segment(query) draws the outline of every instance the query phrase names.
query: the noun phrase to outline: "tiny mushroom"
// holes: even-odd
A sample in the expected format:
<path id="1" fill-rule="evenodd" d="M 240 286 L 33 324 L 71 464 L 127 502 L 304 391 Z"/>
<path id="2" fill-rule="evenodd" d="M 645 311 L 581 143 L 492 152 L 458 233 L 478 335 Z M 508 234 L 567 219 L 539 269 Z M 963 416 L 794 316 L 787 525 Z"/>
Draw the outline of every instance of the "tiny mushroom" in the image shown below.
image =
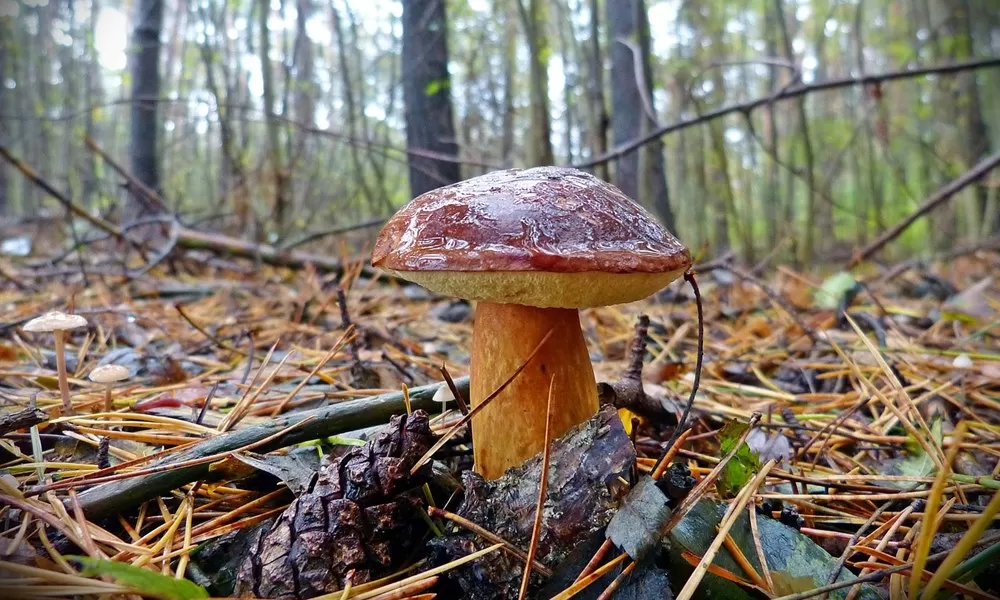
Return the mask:
<path id="1" fill-rule="evenodd" d="M 116 382 L 121 381 L 129 377 L 129 371 L 125 366 L 111 364 L 95 367 L 89 374 L 89 379 L 94 382 L 105 385 L 105 411 L 109 412 L 113 410 L 112 393 L 112 384 Z"/>
<path id="2" fill-rule="evenodd" d="M 35 318 L 27 322 L 24 327 L 25 331 L 37 333 L 53 333 L 55 341 L 55 351 L 57 363 L 58 380 L 65 414 L 73 414 L 73 410 L 69 392 L 64 352 L 64 337 L 65 331 L 87 326 L 88 322 L 83 316 L 65 313 L 58 311 L 52 311 Z"/>
<path id="3" fill-rule="evenodd" d="M 489 480 L 543 450 L 549 382 L 553 379 L 552 434 L 553 439 L 594 415 L 600 409 L 595 377 L 579 317 L 579 309 L 632 302 L 651 295 L 684 274 L 691 266 L 690 252 L 647 211 L 619 189 L 583 171 L 558 166 L 496 171 L 421 194 L 401 209 L 383 226 L 372 252 L 372 265 L 435 292 L 476 301 L 470 368 L 470 395 L 473 408 L 479 405 L 522 365 L 551 329 L 552 335 L 518 377 L 471 420 L 475 470 Z"/>

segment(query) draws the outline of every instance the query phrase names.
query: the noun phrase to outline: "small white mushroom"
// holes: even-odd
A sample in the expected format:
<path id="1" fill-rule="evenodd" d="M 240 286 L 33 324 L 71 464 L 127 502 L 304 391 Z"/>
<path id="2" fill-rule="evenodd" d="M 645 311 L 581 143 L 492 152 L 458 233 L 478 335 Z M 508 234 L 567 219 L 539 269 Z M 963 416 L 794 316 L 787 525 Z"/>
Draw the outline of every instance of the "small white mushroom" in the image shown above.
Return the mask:
<path id="1" fill-rule="evenodd" d="M 64 413 L 68 415 L 73 413 L 69 392 L 64 352 L 64 339 L 65 331 L 87 326 L 88 322 L 83 316 L 63 313 L 59 311 L 52 311 L 35 318 L 27 322 L 24 327 L 25 331 L 36 333 L 50 333 L 54 334 L 59 386 L 62 397 Z"/>
<path id="2" fill-rule="evenodd" d="M 113 410 L 112 395 L 112 385 L 116 382 L 121 381 L 129 377 L 129 372 L 127 368 L 121 365 L 109 364 L 96 367 L 88 375 L 89 379 L 94 382 L 105 385 L 105 411 L 109 412 Z"/>

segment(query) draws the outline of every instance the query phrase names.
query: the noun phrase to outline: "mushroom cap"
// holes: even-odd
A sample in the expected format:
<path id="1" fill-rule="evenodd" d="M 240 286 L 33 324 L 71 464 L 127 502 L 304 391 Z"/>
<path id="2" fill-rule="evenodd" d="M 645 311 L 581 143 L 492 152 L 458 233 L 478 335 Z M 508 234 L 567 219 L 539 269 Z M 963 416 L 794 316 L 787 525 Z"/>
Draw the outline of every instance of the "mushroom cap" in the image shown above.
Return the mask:
<path id="1" fill-rule="evenodd" d="M 525 304 L 546 307 L 580 308 L 628 302 L 643 298 L 669 284 L 692 265 L 689 250 L 659 224 L 653 215 L 614 186 L 586 172 L 570 168 L 548 166 L 496 171 L 424 193 L 403 206 L 383 227 L 373 249 L 372 264 L 436 292 L 472 300 Z"/>
<path id="2" fill-rule="evenodd" d="M 129 377 L 129 371 L 125 366 L 111 364 L 95 367 L 88 375 L 89 379 L 97 383 L 111 383 L 123 380 Z"/>
<path id="3" fill-rule="evenodd" d="M 50 332 L 74 329 L 87 326 L 88 322 L 83 316 L 74 314 L 69 314 L 58 311 L 51 311 L 37 317 L 27 322 L 24 326 L 24 330 L 30 332 Z"/>

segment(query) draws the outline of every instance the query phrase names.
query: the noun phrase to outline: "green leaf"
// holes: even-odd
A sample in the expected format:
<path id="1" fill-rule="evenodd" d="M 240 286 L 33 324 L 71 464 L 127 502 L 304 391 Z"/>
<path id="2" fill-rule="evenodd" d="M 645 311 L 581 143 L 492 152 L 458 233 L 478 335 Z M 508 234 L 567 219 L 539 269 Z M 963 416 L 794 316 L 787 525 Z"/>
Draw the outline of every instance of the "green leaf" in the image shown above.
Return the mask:
<path id="1" fill-rule="evenodd" d="M 826 584 L 838 560 L 806 536 L 795 529 L 769 517 L 758 515 L 756 519 L 762 551 L 774 584 L 774 595 L 778 596 L 809 591 Z M 728 508 L 727 504 L 703 497 L 678 523 L 669 535 L 671 554 L 671 581 L 685 581 L 693 567 L 680 553 L 687 551 L 700 559 L 716 536 L 718 524 Z M 747 599 L 752 597 L 750 585 L 742 585 L 710 572 L 705 575 L 693 598 L 701 600 Z M 733 541 L 759 575 L 762 571 L 747 512 L 743 510 L 730 531 Z M 751 580 L 723 545 L 713 561 L 713 566 L 722 568 L 743 581 Z M 870 584 L 862 584 L 859 593 L 854 597 L 858 600 L 875 600 L 881 597 Z M 843 582 L 856 580 L 856 576 L 844 567 L 835 581 Z M 829 593 L 830 599 L 844 599 L 850 588 L 846 587 Z"/>
<path id="2" fill-rule="evenodd" d="M 450 81 L 446 78 L 442 78 L 429 81 L 425 86 L 424 92 L 426 96 L 433 96 L 449 88 L 450 86 Z"/>
<path id="3" fill-rule="evenodd" d="M 820 289 L 816 293 L 815 300 L 818 306 L 823 308 L 834 309 L 838 307 L 841 300 L 844 296 L 856 283 L 855 278 L 848 272 L 841 271 L 825 280 Z"/>
<path id="4" fill-rule="evenodd" d="M 736 496 L 739 492 L 754 476 L 760 468 L 759 456 L 743 441 L 736 453 L 723 468 L 716 482 L 716 489 L 722 498 L 731 498 Z M 720 458 L 727 456 L 734 448 L 749 425 L 734 420 L 730 420 L 725 423 L 720 434 Z"/>
<path id="5" fill-rule="evenodd" d="M 935 474 L 935 464 L 932 458 L 925 452 L 923 448 L 912 436 L 908 435 L 904 447 L 905 456 L 897 459 L 892 459 L 884 463 L 883 473 L 887 475 L 897 475 L 919 477 L 926 477 Z M 884 481 L 885 484 L 905 491 L 915 489 L 926 484 L 918 482 L 906 481 Z M 940 417 L 931 422 L 930 427 L 935 442 L 939 447 L 942 443 L 942 421 Z"/>
<path id="6" fill-rule="evenodd" d="M 208 592 L 199 585 L 184 579 L 177 579 L 123 562 L 97 559 L 79 556 L 69 557 L 83 566 L 82 575 L 87 577 L 108 576 L 116 583 L 144 596 L 167 600 L 184 600 L 209 597 Z"/>

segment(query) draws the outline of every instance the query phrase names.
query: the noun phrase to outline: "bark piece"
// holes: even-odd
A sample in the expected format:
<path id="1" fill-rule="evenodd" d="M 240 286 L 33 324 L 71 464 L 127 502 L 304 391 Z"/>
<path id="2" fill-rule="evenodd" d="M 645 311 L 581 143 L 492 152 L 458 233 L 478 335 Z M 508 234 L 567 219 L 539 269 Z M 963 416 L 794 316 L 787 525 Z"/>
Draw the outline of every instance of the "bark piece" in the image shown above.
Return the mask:
<path id="1" fill-rule="evenodd" d="M 575 547 L 608 524 L 628 491 L 626 482 L 635 459 L 635 451 L 614 408 L 607 405 L 592 417 L 552 443 L 549 472 L 548 494 L 543 509 L 543 519 L 536 558 L 547 566 L 557 565 L 567 557 Z M 541 453 L 492 482 L 470 471 L 462 474 L 466 493 L 457 513 L 522 548 L 527 549 L 530 543 L 541 472 Z M 522 561 L 505 554 L 496 554 L 488 561 L 477 561 L 449 572 L 446 577 L 462 589 L 462 598 L 517 598 L 523 567 Z M 459 529 L 452 529 L 446 537 L 432 540 L 432 564 L 441 564 L 487 546 L 488 542 Z"/>
<path id="2" fill-rule="evenodd" d="M 240 569 L 235 592 L 237 596 L 283 599 L 307 598 L 340 590 L 349 571 L 354 571 L 353 582 L 357 584 L 389 574 L 411 550 L 423 526 L 418 511 L 421 501 L 417 489 L 430 475 L 430 465 L 425 465 L 414 478 L 409 476 L 409 470 L 434 442 L 426 412 L 417 410 L 410 415 L 397 415 L 373 440 L 326 464 L 308 490 L 296 499 L 269 528 L 258 532 Z"/>

